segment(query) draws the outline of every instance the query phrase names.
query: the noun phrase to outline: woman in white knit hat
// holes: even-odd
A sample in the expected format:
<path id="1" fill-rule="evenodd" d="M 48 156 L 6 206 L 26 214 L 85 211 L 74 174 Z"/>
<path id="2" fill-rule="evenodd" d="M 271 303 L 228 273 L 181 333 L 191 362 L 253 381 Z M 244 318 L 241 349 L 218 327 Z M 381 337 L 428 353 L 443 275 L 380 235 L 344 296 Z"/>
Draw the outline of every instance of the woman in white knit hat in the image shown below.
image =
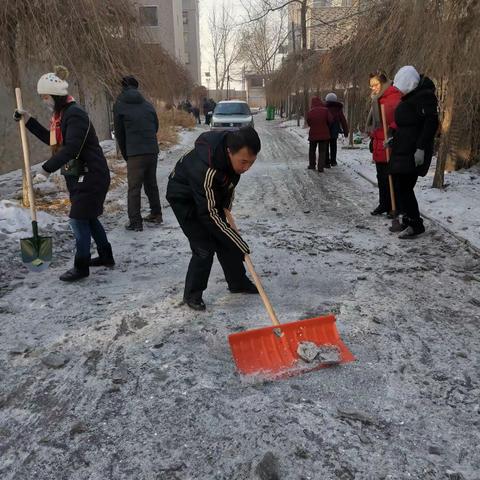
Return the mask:
<path id="1" fill-rule="evenodd" d="M 43 126 L 25 111 L 15 110 L 14 117 L 17 121 L 24 115 L 27 129 L 45 143 L 51 146 L 52 156 L 42 165 L 40 177 L 47 177 L 53 172 L 60 169 L 65 178 L 71 202 L 70 216 L 70 224 L 76 240 L 76 250 L 74 267 L 60 276 L 61 280 L 71 282 L 89 276 L 89 266 L 114 266 L 112 250 L 104 229 L 98 218 L 102 214 L 104 201 L 110 184 L 110 175 L 108 166 L 93 126 L 87 114 L 68 93 L 68 84 L 66 80 L 69 71 L 64 67 L 55 67 L 55 71 L 43 75 L 38 81 L 37 90 L 42 100 L 52 113 L 49 130 Z M 99 257 L 94 259 L 90 258 L 91 237 L 97 245 Z"/>

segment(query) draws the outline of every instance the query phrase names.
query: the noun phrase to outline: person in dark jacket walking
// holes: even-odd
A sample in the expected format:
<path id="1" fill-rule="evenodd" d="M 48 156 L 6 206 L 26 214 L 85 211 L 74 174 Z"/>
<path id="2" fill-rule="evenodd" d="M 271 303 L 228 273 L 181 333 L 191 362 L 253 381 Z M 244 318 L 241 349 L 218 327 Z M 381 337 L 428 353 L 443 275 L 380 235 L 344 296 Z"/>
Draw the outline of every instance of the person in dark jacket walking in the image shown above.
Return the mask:
<path id="1" fill-rule="evenodd" d="M 251 127 L 245 127 L 233 132 L 219 131 L 206 132 L 199 136 L 193 149 L 179 160 L 169 177 L 167 192 L 167 198 L 178 221 L 190 244 L 192 255 L 186 277 L 184 293 L 184 302 L 191 308 L 197 310 L 206 310 L 202 295 L 207 286 L 215 252 L 223 269 L 229 290 L 233 293 L 258 293 L 256 286 L 247 278 L 243 262 L 245 254 L 249 254 L 249 247 L 239 234 L 227 223 L 225 209 L 231 210 L 234 194 L 234 190 L 240 179 L 240 175 L 248 171 L 255 161 L 261 145 L 257 132 Z"/>
<path id="2" fill-rule="evenodd" d="M 391 155 L 389 168 L 394 177 L 394 182 L 400 209 L 404 214 L 402 224 L 404 230 L 399 237 L 404 239 L 413 238 L 425 232 L 414 189 L 419 176 L 425 176 L 429 169 L 433 155 L 435 135 L 439 126 L 438 111 L 438 103 L 433 82 L 428 77 L 420 75 L 413 66 L 405 66 L 398 71 L 394 79 L 394 86 L 402 92 L 403 96 L 395 111 L 395 127 L 392 138 L 387 140 L 391 148 Z"/>
<path id="3" fill-rule="evenodd" d="M 205 97 L 203 101 L 203 111 L 205 118 L 205 123 L 206 125 L 210 125 L 210 116 L 211 118 L 210 112 L 212 111 L 211 108 L 211 104 L 209 100 Z"/>
<path id="4" fill-rule="evenodd" d="M 128 211 L 129 223 L 126 230 L 143 231 L 143 222 L 141 214 L 141 190 L 143 185 L 150 207 L 150 214 L 143 219 L 148 222 L 160 224 L 163 222 L 161 206 L 156 175 L 159 150 L 157 136 L 159 125 L 157 114 L 152 104 L 146 100 L 138 90 L 138 82 L 133 76 L 127 76 L 122 79 L 121 83 L 123 90 L 118 97 L 113 109 L 115 136 L 121 153 L 127 164 L 128 192 Z"/>
<path id="5" fill-rule="evenodd" d="M 313 97 L 311 103 L 311 110 L 307 113 L 306 122 L 310 128 L 308 140 L 309 140 L 309 164 L 308 169 L 312 169 L 315 170 L 317 163 L 316 153 L 318 148 L 318 172 L 323 172 L 325 167 L 327 155 L 328 144 L 331 137 L 330 132 L 330 127 L 333 123 L 333 119 L 328 109 L 324 106 L 319 97 Z"/>
<path id="6" fill-rule="evenodd" d="M 67 170 L 63 170 L 71 203 L 70 216 L 70 224 L 76 240 L 76 252 L 74 262 L 74 267 L 60 276 L 61 280 L 71 282 L 89 276 L 89 266 L 103 266 L 113 267 L 114 263 L 112 249 L 102 225 L 98 218 L 103 212 L 103 206 L 110 183 L 110 175 L 108 166 L 93 126 L 87 114 L 68 93 L 68 84 L 66 80 L 69 71 L 63 67 L 56 67 L 56 71 L 42 76 L 38 81 L 37 90 L 43 101 L 53 113 L 49 131 L 25 111 L 15 110 L 14 117 L 17 121 L 23 115 L 27 121 L 25 126 L 43 142 L 52 147 L 52 157 L 41 166 L 41 173 L 36 176 L 34 180 L 46 180 L 51 173 L 67 165 L 73 159 L 78 156 L 78 162 L 81 167 L 78 175 L 70 175 Z M 91 237 L 97 245 L 99 257 L 92 259 L 90 258 Z"/>
<path id="7" fill-rule="evenodd" d="M 337 166 L 337 142 L 339 134 L 343 133 L 344 137 L 347 138 L 349 133 L 348 123 L 343 112 L 343 104 L 338 101 L 336 94 L 332 92 L 327 94 L 325 98 L 325 105 L 331 115 L 333 123 L 330 126 L 330 139 L 328 145 L 326 157 L 326 167 Z"/>
<path id="8" fill-rule="evenodd" d="M 366 131 L 370 134 L 370 149 L 373 156 L 373 160 L 376 166 L 379 195 L 379 201 L 378 205 L 370 214 L 375 216 L 386 213 L 392 217 L 391 208 L 392 210 L 391 197 L 388 174 L 388 167 L 386 151 L 384 144 L 385 140 L 383 124 L 381 116 L 381 106 L 384 105 L 387 126 L 387 130 L 394 127 L 394 116 L 395 110 L 401 100 L 402 94 L 388 79 L 386 73 L 380 70 L 371 74 L 369 81 L 371 92 L 371 107 L 367 119 Z"/>

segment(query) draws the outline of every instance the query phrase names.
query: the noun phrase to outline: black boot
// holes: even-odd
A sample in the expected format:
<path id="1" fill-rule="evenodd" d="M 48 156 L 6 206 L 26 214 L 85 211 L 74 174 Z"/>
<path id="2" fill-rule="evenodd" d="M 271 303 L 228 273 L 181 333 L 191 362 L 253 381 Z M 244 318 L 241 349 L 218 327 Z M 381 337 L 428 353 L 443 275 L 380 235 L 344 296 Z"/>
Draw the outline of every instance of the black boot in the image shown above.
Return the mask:
<path id="1" fill-rule="evenodd" d="M 186 304 L 192 309 L 198 311 L 202 311 L 206 310 L 206 306 L 201 297 L 199 298 L 190 298 L 184 297 L 183 301 Z"/>
<path id="2" fill-rule="evenodd" d="M 389 209 L 384 207 L 380 205 L 372 211 L 369 213 L 374 216 L 382 215 L 384 213 L 388 213 Z"/>
<path id="3" fill-rule="evenodd" d="M 98 252 L 99 256 L 91 259 L 89 265 L 93 267 L 103 266 L 110 267 L 114 267 L 115 263 L 113 256 L 112 248 L 110 242 L 104 247 L 98 247 Z"/>
<path id="4" fill-rule="evenodd" d="M 132 231 L 139 232 L 143 231 L 143 227 L 142 223 L 130 223 L 125 226 L 126 230 Z"/>
<path id="5" fill-rule="evenodd" d="M 152 223 L 161 224 L 163 223 L 163 218 L 162 213 L 150 213 L 149 215 L 144 218 L 144 221 Z"/>
<path id="6" fill-rule="evenodd" d="M 238 285 L 233 285 L 228 287 L 231 293 L 240 293 L 253 294 L 257 294 L 259 293 L 257 288 L 254 283 L 252 283 L 249 279 L 245 279 L 245 281 Z"/>
<path id="7" fill-rule="evenodd" d="M 69 282 L 73 282 L 89 276 L 89 267 L 90 259 L 89 257 L 85 258 L 81 258 L 76 256 L 74 262 L 74 267 L 63 274 L 59 277 L 61 281 Z"/>

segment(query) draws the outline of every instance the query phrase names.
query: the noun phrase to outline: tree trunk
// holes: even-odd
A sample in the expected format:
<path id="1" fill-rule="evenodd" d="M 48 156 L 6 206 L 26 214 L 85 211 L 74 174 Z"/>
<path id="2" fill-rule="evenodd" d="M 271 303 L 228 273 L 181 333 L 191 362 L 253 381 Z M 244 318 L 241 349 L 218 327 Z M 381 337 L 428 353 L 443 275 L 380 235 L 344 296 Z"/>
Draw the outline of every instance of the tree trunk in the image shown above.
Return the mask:
<path id="1" fill-rule="evenodd" d="M 307 56 L 307 0 L 303 0 L 301 8 L 301 18 L 302 40 L 302 52 L 301 56 L 302 68 Z M 306 118 L 309 107 L 309 88 L 306 81 L 304 81 L 303 88 L 303 107 L 304 123 L 304 127 L 307 126 L 306 122 Z M 304 74 L 304 78 L 306 77 Z"/>
<path id="2" fill-rule="evenodd" d="M 452 120 L 454 101 L 454 93 L 450 84 L 447 88 L 445 102 L 444 115 L 441 124 L 441 139 L 437 159 L 436 167 L 432 187 L 440 189 L 444 187 L 444 172 L 450 149 L 450 128 Z"/>
<path id="3" fill-rule="evenodd" d="M 7 50 L 10 78 L 11 84 L 13 88 L 21 87 L 19 68 L 16 54 L 17 24 L 12 18 L 8 25 L 7 43 Z M 22 161 L 22 205 L 27 208 L 30 206 L 27 184 L 25 167 Z"/>

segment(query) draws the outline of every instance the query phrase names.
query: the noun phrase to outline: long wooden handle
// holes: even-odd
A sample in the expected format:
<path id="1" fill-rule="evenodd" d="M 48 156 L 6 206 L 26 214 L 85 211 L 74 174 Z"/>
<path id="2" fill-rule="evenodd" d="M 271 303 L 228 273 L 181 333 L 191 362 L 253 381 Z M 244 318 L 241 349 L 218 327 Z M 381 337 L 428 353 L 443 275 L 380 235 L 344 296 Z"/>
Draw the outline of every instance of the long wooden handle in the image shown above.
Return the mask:
<path id="1" fill-rule="evenodd" d="M 394 189 L 393 179 L 391 174 L 388 175 L 389 182 L 391 201 L 392 206 L 392 210 L 395 214 L 397 209 L 396 208 L 396 201 Z M 385 106 L 382 104 L 380 106 L 383 128 L 385 141 L 387 140 L 388 134 L 388 130 L 386 118 Z M 385 147 L 386 156 L 388 163 L 390 160 L 390 147 Z"/>
<path id="2" fill-rule="evenodd" d="M 245 256 L 245 262 L 248 270 L 251 275 L 260 295 L 269 316 L 271 321 L 274 326 L 279 326 L 281 325 L 270 301 L 264 289 L 260 279 L 256 272 L 250 256 L 247 253 Z M 228 222 L 232 228 L 238 232 L 238 229 L 235 223 L 233 216 L 229 210 L 225 209 L 225 212 Z"/>
<path id="3" fill-rule="evenodd" d="M 29 199 L 31 216 L 32 222 L 36 222 L 37 220 L 35 200 L 32 183 L 32 179 L 30 167 L 30 159 L 28 142 L 27 137 L 27 133 L 23 114 L 19 122 L 21 139 L 22 145 L 25 169 L 25 173 Z M 23 110 L 23 105 L 21 92 L 21 88 L 15 88 L 15 92 L 17 105 L 17 110 Z"/>

